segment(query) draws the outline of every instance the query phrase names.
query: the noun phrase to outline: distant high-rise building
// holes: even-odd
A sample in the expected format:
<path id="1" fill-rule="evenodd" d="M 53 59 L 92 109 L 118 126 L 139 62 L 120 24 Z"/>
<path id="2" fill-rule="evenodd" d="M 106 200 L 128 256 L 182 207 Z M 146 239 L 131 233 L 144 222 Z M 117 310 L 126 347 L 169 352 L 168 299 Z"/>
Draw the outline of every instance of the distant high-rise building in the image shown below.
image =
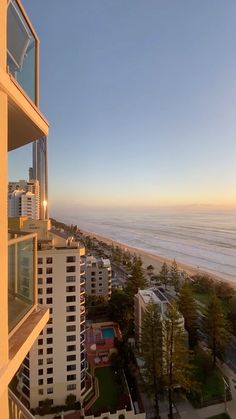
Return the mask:
<path id="1" fill-rule="evenodd" d="M 111 295 L 111 264 L 109 259 L 99 258 L 92 256 L 86 256 L 86 294 L 93 296 L 102 297 L 106 299 L 109 299 Z"/>
<path id="2" fill-rule="evenodd" d="M 25 216 L 31 219 L 39 219 L 39 208 L 38 201 L 36 195 L 31 192 L 26 192 L 22 190 L 15 190 L 15 191 L 9 194 L 8 195 L 8 213 L 9 217 L 16 217 Z"/>
<path id="3" fill-rule="evenodd" d="M 48 180 L 47 157 L 47 138 L 45 137 L 38 140 L 33 143 L 33 165 L 32 172 L 33 179 L 37 179 L 39 181 L 40 193 L 39 207 L 40 209 L 40 219 L 48 219 Z"/>
<path id="4" fill-rule="evenodd" d="M 20 180 L 17 182 L 9 182 L 8 187 L 8 213 L 9 217 L 13 217 L 26 216 L 33 219 L 39 219 L 40 212 L 39 203 L 39 182 L 36 180 L 27 181 L 25 180 Z"/>

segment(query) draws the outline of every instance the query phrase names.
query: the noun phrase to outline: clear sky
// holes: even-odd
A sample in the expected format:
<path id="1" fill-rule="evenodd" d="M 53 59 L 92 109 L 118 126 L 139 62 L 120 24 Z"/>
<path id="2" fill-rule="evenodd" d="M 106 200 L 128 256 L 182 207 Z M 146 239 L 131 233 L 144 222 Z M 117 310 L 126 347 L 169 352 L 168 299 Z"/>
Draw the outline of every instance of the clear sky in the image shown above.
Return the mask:
<path id="1" fill-rule="evenodd" d="M 41 46 L 40 108 L 50 121 L 49 152 L 49 180 L 50 202 L 52 210 L 58 205 L 67 207 L 126 206 L 146 206 L 188 204 L 215 204 L 236 205 L 236 0 L 22 0 L 40 38 Z M 10 179 L 26 178 L 30 161 L 30 147 L 10 154 Z"/>

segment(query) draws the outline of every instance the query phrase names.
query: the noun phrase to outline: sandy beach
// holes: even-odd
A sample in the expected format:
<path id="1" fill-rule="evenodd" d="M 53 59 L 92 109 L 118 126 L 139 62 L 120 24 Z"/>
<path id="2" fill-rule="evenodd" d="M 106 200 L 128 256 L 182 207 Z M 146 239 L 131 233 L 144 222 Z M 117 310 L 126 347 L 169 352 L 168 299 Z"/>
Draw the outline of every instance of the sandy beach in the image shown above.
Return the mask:
<path id="1" fill-rule="evenodd" d="M 94 237 L 98 240 L 114 246 L 120 246 L 124 250 L 128 251 L 133 254 L 142 258 L 144 270 L 149 264 L 153 265 L 154 269 L 154 274 L 157 274 L 159 271 L 164 261 L 169 265 L 172 265 L 173 260 L 166 258 L 162 256 L 155 255 L 145 251 L 111 239 L 104 236 L 100 235 L 95 232 L 91 232 L 81 229 L 80 230 L 84 235 L 88 235 L 92 238 Z M 180 262 L 176 259 L 177 264 L 179 269 L 184 271 L 190 275 L 202 274 L 206 274 L 210 276 L 214 280 L 219 281 L 223 281 L 229 283 L 232 287 L 236 289 L 236 284 L 226 279 L 216 275 L 209 271 L 200 269 Z"/>

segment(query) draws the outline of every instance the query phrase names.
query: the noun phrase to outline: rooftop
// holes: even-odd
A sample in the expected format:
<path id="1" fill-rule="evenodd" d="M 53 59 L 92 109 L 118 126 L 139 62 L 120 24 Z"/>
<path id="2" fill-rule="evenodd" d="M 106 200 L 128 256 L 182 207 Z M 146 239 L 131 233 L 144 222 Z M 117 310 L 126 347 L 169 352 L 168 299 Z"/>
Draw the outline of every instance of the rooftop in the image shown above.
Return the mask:
<path id="1" fill-rule="evenodd" d="M 168 300 L 160 290 L 156 288 L 149 288 L 151 289 L 139 290 L 138 294 L 141 296 L 145 304 L 148 304 L 151 300 L 156 303 L 159 304 L 166 303 L 167 305 L 168 301 Z"/>

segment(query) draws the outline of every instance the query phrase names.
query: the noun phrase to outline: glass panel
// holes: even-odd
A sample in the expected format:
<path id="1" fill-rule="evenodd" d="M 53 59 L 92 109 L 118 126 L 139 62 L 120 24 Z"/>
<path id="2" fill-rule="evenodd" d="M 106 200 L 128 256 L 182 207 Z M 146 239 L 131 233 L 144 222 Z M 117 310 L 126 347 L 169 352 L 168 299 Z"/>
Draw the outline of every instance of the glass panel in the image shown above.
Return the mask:
<path id="1" fill-rule="evenodd" d="M 13 329 L 16 325 L 24 316 L 34 304 L 34 246 L 33 239 L 27 239 L 14 244 L 9 245 L 8 256 L 8 267 L 9 277 L 8 275 L 9 297 L 9 331 Z"/>
<path id="2" fill-rule="evenodd" d="M 19 83 L 34 103 L 35 101 L 35 73 L 36 45 L 36 41 L 15 0 L 11 0 L 8 5 L 7 28 L 7 63 L 10 72 Z"/>

